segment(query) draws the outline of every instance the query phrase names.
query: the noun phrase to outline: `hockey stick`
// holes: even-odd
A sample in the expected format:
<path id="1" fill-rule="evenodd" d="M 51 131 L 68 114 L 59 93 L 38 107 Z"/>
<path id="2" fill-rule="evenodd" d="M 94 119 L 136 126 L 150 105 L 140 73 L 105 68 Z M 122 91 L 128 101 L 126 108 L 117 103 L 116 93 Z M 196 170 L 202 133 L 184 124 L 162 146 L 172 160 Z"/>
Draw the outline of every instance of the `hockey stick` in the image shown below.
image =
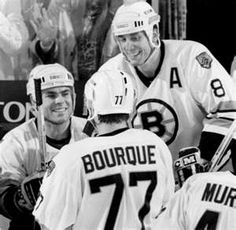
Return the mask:
<path id="1" fill-rule="evenodd" d="M 218 148 L 215 153 L 211 161 L 211 163 L 210 167 L 208 171 L 211 172 L 219 171 L 223 166 L 229 159 L 231 154 L 229 150 L 226 154 L 225 152 L 229 145 L 232 139 L 233 135 L 236 130 L 236 120 L 234 120 L 229 129 L 227 134 L 226 134 Z"/>
<path id="2" fill-rule="evenodd" d="M 46 154 L 46 132 L 45 128 L 44 117 L 42 107 L 42 102 L 41 83 L 41 79 L 34 79 L 35 92 L 36 104 L 37 109 L 38 113 L 37 118 L 38 131 L 39 137 L 39 143 L 41 160 L 42 166 L 42 170 L 45 171 L 46 171 L 46 164 L 45 160 Z"/>

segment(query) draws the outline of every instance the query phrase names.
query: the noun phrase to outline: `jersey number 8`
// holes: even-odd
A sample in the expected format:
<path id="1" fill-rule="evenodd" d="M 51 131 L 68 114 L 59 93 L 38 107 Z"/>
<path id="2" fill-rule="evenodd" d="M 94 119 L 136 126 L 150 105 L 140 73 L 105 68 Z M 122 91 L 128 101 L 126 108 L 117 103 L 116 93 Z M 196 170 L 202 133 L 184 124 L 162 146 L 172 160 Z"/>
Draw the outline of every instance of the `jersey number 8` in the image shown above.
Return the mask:
<path id="1" fill-rule="evenodd" d="M 211 81 L 211 86 L 215 95 L 215 96 L 219 97 L 223 97 L 225 95 L 225 91 L 221 82 L 219 79 L 215 79 Z"/>

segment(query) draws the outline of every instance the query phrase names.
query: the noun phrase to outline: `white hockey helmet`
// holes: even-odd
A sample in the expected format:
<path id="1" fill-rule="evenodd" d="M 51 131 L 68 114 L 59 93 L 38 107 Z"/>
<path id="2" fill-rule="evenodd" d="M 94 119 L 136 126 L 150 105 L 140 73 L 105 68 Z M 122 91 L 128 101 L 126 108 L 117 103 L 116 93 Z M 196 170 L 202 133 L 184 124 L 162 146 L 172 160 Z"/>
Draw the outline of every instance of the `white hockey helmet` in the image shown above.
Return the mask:
<path id="1" fill-rule="evenodd" d="M 128 74 L 122 71 L 118 70 L 100 70 L 92 75 L 88 81 L 85 86 L 85 97 L 87 108 L 89 112 L 89 116 L 88 119 L 92 119 L 98 115 L 119 114 L 130 114 L 133 110 L 134 106 L 135 94 L 135 90 L 133 86 L 132 80 Z"/>
<path id="2" fill-rule="evenodd" d="M 157 44 L 153 43 L 152 39 L 153 35 L 153 28 L 155 24 L 159 30 L 158 22 L 159 24 L 160 18 L 160 17 L 149 4 L 145 1 L 139 1 L 131 4 L 124 4 L 118 8 L 115 15 L 112 23 L 112 27 L 113 35 L 116 36 L 139 32 L 141 31 L 145 31 L 147 36 L 154 47 L 155 47 L 159 46 Z"/>
<path id="3" fill-rule="evenodd" d="M 57 63 L 53 64 L 48 64 L 38 65 L 31 70 L 26 88 L 27 88 L 27 95 L 32 96 L 33 100 L 35 100 L 35 92 L 34 79 L 41 79 L 41 90 L 43 90 L 55 87 L 66 86 L 72 87 L 73 93 L 74 95 L 74 79 L 71 73 L 63 66 Z M 73 100 L 75 99 L 73 95 Z"/>

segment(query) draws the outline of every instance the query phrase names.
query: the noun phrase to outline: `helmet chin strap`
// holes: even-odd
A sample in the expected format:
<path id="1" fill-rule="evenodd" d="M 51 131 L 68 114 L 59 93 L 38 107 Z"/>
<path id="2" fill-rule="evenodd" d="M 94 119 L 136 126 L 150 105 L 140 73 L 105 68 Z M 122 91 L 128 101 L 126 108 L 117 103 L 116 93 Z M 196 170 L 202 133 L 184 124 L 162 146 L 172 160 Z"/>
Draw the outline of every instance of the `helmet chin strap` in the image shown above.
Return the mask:
<path id="1" fill-rule="evenodd" d="M 152 47 L 150 43 L 151 50 L 148 56 L 143 63 L 144 64 L 139 65 L 141 66 L 146 64 L 154 52 L 156 48 L 153 46 Z"/>
<path id="2" fill-rule="evenodd" d="M 160 47 L 160 39 L 158 38 L 156 43 L 158 44 L 154 45 L 154 43 L 150 41 L 150 38 L 148 37 L 146 33 L 145 34 L 146 36 L 149 42 L 149 43 L 151 50 L 148 56 L 143 63 L 144 64 L 142 64 L 139 66 L 145 65 L 153 54 L 154 53 L 155 49 L 159 49 Z"/>

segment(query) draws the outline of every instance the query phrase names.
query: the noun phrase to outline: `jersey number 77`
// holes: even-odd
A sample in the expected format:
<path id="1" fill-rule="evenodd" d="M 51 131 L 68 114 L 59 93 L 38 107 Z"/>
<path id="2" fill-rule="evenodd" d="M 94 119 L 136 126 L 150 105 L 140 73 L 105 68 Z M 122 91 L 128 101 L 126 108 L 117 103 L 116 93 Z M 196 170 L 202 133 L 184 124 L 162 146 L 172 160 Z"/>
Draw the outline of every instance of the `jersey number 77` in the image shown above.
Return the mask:
<path id="1" fill-rule="evenodd" d="M 124 190 L 125 189 L 123 180 L 121 174 L 114 174 L 107 176 L 90 180 L 89 182 L 91 191 L 92 194 L 101 192 L 101 187 L 115 184 L 115 189 L 111 203 L 107 219 L 105 225 L 104 229 L 106 230 L 115 228 L 114 227 L 115 223 L 119 209 L 123 194 Z M 144 204 L 140 208 L 138 212 L 139 219 L 141 223 L 142 227 L 141 229 L 144 229 L 143 218 L 147 215 L 150 210 L 150 203 L 152 196 L 153 191 L 154 191 L 157 184 L 157 172 L 155 171 L 147 171 L 145 172 L 130 172 L 129 175 L 129 185 L 130 187 L 137 186 L 139 181 L 150 181 L 150 183 L 148 187 L 145 195 Z"/>

